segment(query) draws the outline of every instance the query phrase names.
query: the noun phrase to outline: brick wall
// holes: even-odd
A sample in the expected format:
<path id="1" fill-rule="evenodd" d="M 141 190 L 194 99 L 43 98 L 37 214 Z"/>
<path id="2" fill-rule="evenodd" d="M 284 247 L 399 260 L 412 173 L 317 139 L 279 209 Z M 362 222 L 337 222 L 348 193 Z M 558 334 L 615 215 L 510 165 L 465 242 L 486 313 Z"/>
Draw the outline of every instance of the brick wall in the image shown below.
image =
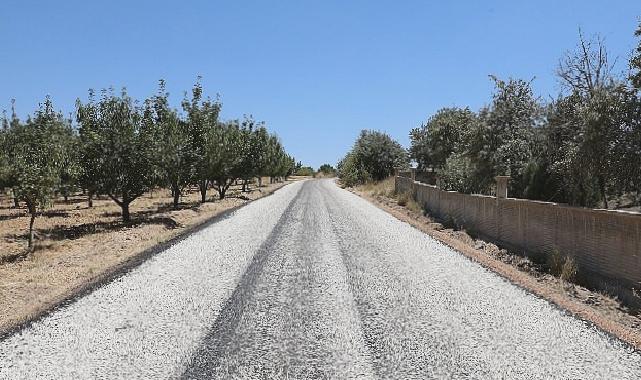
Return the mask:
<path id="1" fill-rule="evenodd" d="M 583 274 L 595 275 L 600 283 L 604 281 L 611 285 L 628 289 L 641 288 L 641 214 L 570 207 L 553 203 L 509 198 L 503 199 L 490 196 L 461 194 L 456 192 L 442 190 L 434 186 L 420 183 L 404 177 L 396 177 L 396 192 L 410 192 L 418 202 L 432 215 L 443 220 L 449 220 L 467 230 L 472 231 L 487 239 L 530 254 L 539 254 L 548 252 L 556 248 L 564 255 L 572 256 Z"/>

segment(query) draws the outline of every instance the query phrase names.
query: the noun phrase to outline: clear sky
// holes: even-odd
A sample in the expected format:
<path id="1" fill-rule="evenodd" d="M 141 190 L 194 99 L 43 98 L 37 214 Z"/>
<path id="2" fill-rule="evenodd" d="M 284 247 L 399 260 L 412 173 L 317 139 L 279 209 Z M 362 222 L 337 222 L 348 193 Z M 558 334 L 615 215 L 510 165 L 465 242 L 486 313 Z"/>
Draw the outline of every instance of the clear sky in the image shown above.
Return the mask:
<path id="1" fill-rule="evenodd" d="M 141 100 L 156 92 L 158 78 L 165 78 L 175 106 L 200 74 L 207 94 L 220 93 L 223 104 L 222 118 L 229 119 L 248 114 L 266 122 L 281 138 L 289 152 L 304 163 L 316 167 L 325 162 L 333 164 L 349 149 L 361 128 L 384 130 L 407 146 L 408 132 L 441 107 L 457 105 L 477 109 L 488 102 L 493 88 L 487 74 L 528 79 L 535 77 L 534 88 L 544 99 L 560 91 L 553 72 L 561 54 L 575 45 L 580 27 L 586 35 L 600 33 L 623 69 L 635 42 L 633 34 L 641 14 L 641 0 L 507 1 L 343 1 L 339 0 L 295 1 L 54 1 L 2 0 L 0 7 L 0 109 L 8 109 L 14 97 L 20 117 L 32 112 L 47 93 L 51 96 L 57 109 L 72 113 L 76 97 L 86 98 L 88 88 L 127 87 L 132 96 Z"/>

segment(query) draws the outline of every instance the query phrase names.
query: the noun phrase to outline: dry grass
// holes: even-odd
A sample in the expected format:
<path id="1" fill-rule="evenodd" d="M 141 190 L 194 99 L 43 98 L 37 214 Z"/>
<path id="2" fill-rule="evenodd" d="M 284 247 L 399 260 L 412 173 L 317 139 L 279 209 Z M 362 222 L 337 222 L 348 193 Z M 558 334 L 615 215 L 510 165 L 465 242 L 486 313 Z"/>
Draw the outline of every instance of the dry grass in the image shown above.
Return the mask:
<path id="1" fill-rule="evenodd" d="M 394 177 L 389 177 L 386 179 L 381 181 L 369 182 L 363 185 L 358 186 L 357 189 L 358 191 L 362 191 L 371 195 L 376 196 L 383 196 L 387 197 L 392 198 L 396 197 Z"/>
<path id="2" fill-rule="evenodd" d="M 231 188 L 228 199 L 200 204 L 198 192 L 194 189 L 184 196 L 178 210 L 172 210 L 169 191 L 162 189 L 144 195 L 131 204 L 132 224 L 127 226 L 121 223 L 120 209 L 113 201 L 106 199 L 94 200 L 94 208 L 87 208 L 86 197 L 78 196 L 71 197 L 68 202 L 57 200 L 53 208 L 38 217 L 35 224 L 36 236 L 36 249 L 22 260 L 0 264 L 0 332 L 29 318 L 72 294 L 74 289 L 94 280 L 111 268 L 119 265 L 143 251 L 178 235 L 188 227 L 199 224 L 224 211 L 270 193 L 284 184 L 280 183 L 265 186 L 247 193 L 240 193 L 240 187 Z M 0 198 L 0 259 L 13 256 L 25 251 L 29 219 L 25 210 L 12 208 L 12 201 Z"/>
<path id="3" fill-rule="evenodd" d="M 549 268 L 550 274 L 560 278 L 567 282 L 575 282 L 578 271 L 578 267 L 573 258 L 566 256 L 562 255 L 560 251 L 555 249 L 548 253 L 547 258 L 547 264 Z"/>
<path id="4" fill-rule="evenodd" d="M 393 176 L 381 181 L 374 181 L 358 186 L 355 190 L 359 192 L 362 192 L 374 197 L 381 197 L 395 199 L 398 205 L 404 207 L 413 212 L 423 213 L 423 210 L 420 204 L 414 199 L 410 193 L 402 193 L 398 194 L 395 189 L 395 180 Z"/>

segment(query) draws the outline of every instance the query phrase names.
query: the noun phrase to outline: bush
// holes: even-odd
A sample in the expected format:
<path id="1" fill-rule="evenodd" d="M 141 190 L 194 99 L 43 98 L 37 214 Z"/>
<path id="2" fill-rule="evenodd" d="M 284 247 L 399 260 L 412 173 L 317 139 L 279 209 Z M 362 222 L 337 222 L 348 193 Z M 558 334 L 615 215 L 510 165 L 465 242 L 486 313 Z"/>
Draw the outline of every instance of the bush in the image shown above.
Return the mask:
<path id="1" fill-rule="evenodd" d="M 468 157 L 458 154 L 454 154 L 446 159 L 444 167 L 440 173 L 441 185 L 443 189 L 457 191 L 463 193 L 470 193 L 474 191 L 473 178 L 473 166 Z"/>
<path id="2" fill-rule="evenodd" d="M 352 186 L 365 183 L 371 180 L 380 181 L 394 174 L 396 169 L 404 169 L 409 167 L 409 161 L 407 153 L 400 144 L 384 133 L 376 131 L 363 130 L 359 136 L 352 149 L 338 164 L 338 175 L 342 182 L 346 186 Z"/>
<path id="3" fill-rule="evenodd" d="M 578 267 L 575 262 L 573 258 L 562 255 L 558 249 L 553 249 L 547 256 L 547 264 L 549 268 L 550 273 L 555 276 L 560 278 L 565 281 L 569 282 L 573 282 L 576 280 L 576 276 L 578 272 Z"/>
<path id="4" fill-rule="evenodd" d="M 299 176 L 313 176 L 316 174 L 313 168 L 309 167 L 300 167 L 294 174 L 294 175 Z"/>

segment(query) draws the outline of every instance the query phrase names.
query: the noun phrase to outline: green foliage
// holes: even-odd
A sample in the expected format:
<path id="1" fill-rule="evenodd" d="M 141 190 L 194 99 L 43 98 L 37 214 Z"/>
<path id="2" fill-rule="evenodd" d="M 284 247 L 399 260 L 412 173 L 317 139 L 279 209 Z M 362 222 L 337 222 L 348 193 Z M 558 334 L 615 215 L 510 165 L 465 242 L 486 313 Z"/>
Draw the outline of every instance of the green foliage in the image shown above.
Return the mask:
<path id="1" fill-rule="evenodd" d="M 353 186 L 371 180 L 382 180 L 390 176 L 398 169 L 404 169 L 409 167 L 409 161 L 408 154 L 402 146 L 388 135 L 384 133 L 376 131 L 362 130 L 350 153 L 339 163 L 337 168 L 339 177 L 345 186 Z"/>
<path id="2" fill-rule="evenodd" d="M 534 129 L 540 120 L 541 109 L 538 100 L 534 97 L 530 82 L 512 79 L 504 81 L 492 76 L 495 86 L 495 91 L 491 105 L 480 112 L 478 128 L 472 132 L 471 142 L 467 153 L 475 169 L 473 176 L 473 187 L 475 191 L 484 192 L 488 191 L 494 183 L 494 177 L 498 175 L 509 175 L 513 178 L 510 183 L 511 189 L 511 194 L 518 197 L 522 196 L 527 182 L 524 178 L 525 170 L 534 157 L 534 142 L 535 134 Z"/>
<path id="3" fill-rule="evenodd" d="M 472 130 L 476 128 L 477 118 L 475 114 L 467 108 L 463 109 L 457 108 L 444 108 L 439 110 L 424 124 L 410 132 L 411 145 L 409 151 L 410 157 L 417 162 L 419 170 L 430 168 L 442 168 L 450 155 L 464 153 L 467 148 L 467 144 Z"/>
<path id="4" fill-rule="evenodd" d="M 352 187 L 371 180 L 370 174 L 364 169 L 356 156 L 353 152 L 350 152 L 338 163 L 337 167 L 338 175 L 344 187 Z"/>
<path id="5" fill-rule="evenodd" d="M 640 40 L 630 60 L 630 66 L 631 72 L 630 79 L 632 86 L 638 90 L 641 89 L 641 38 Z M 639 38 L 641 37 L 641 21 L 634 35 Z"/>
<path id="6" fill-rule="evenodd" d="M 302 166 L 294 172 L 294 175 L 301 176 L 313 176 L 317 173 L 315 171 L 312 167 L 306 166 Z"/>
<path id="7" fill-rule="evenodd" d="M 189 141 L 188 165 L 190 168 L 192 181 L 198 185 L 201 193 L 201 201 L 205 203 L 208 182 L 211 177 L 211 168 L 209 167 L 211 158 L 211 142 L 209 141 L 219 124 L 218 118 L 222 106 L 218 100 L 207 99 L 203 100 L 203 88 L 199 81 L 192 87 L 192 95 L 191 99 L 185 98 L 182 103 L 183 110 L 188 115 L 185 122 Z"/>
<path id="8" fill-rule="evenodd" d="M 456 191 L 464 193 L 469 193 L 474 191 L 475 187 L 472 176 L 474 172 L 473 166 L 469 158 L 462 154 L 453 154 L 447 158 L 441 172 L 439 172 L 442 188 L 446 190 Z"/>
<path id="9" fill-rule="evenodd" d="M 33 224 L 38 211 L 49 207 L 55 194 L 55 190 L 60 184 L 60 175 L 65 158 L 67 139 L 68 124 L 63 118 L 61 114 L 54 111 L 51 100 L 47 97 L 39 110 L 23 124 L 14 115 L 10 124 L 2 123 L 9 127 L 3 131 L 6 157 L 9 164 L 5 174 L 10 180 L 13 192 L 16 198 L 25 202 L 31 216 L 28 246 L 33 249 Z"/>
<path id="10" fill-rule="evenodd" d="M 332 166 L 329 164 L 324 164 L 322 165 L 321 165 L 318 171 L 319 172 L 326 176 L 330 176 L 335 175 L 336 171 L 336 169 Z"/>
<path id="11" fill-rule="evenodd" d="M 104 90 L 101 99 L 96 103 L 92 101 L 86 104 L 78 103 L 79 111 L 79 124 L 92 134 L 91 149 L 95 149 L 97 160 L 95 186 L 100 192 L 108 195 L 121 207 L 124 221 L 130 221 L 129 208 L 130 203 L 152 187 L 157 177 L 155 162 L 154 139 L 154 130 L 143 122 L 142 110 L 138 109 L 124 89 L 119 96 Z"/>
<path id="12" fill-rule="evenodd" d="M 179 198 L 184 188 L 190 184 L 194 175 L 192 148 L 191 142 L 186 123 L 178 116 L 177 111 L 170 108 L 168 100 L 168 94 L 165 90 L 165 83 L 161 79 L 158 94 L 145 102 L 143 122 L 146 128 L 152 134 L 154 171 L 157 177 L 154 183 L 160 186 L 169 186 L 172 192 L 174 209 L 178 207 Z"/>

